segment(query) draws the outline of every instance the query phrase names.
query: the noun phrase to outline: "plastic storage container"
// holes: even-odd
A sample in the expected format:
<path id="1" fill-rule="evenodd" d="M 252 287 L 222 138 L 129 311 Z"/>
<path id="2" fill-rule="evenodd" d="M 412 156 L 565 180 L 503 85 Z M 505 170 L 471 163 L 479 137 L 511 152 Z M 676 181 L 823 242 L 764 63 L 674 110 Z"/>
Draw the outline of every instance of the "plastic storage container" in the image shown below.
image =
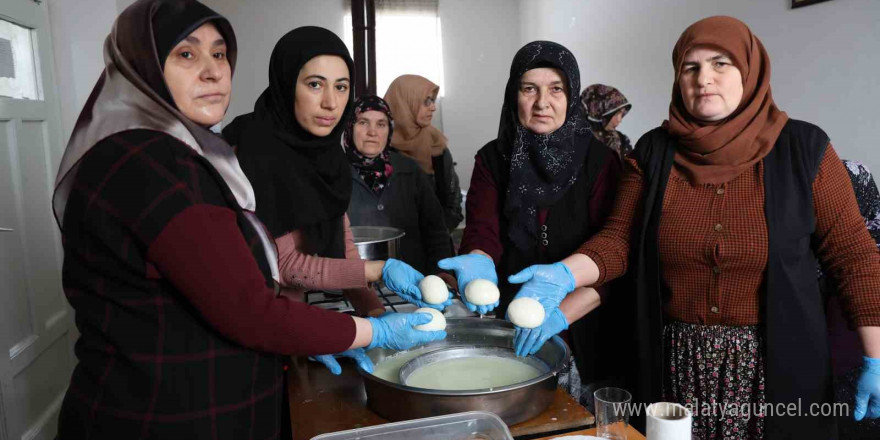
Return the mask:
<path id="1" fill-rule="evenodd" d="M 323 434 L 312 438 L 312 440 L 449 440 L 514 440 L 507 427 L 499 417 L 492 413 L 480 411 L 472 411 L 435 417 L 411 420 L 333 433 Z"/>

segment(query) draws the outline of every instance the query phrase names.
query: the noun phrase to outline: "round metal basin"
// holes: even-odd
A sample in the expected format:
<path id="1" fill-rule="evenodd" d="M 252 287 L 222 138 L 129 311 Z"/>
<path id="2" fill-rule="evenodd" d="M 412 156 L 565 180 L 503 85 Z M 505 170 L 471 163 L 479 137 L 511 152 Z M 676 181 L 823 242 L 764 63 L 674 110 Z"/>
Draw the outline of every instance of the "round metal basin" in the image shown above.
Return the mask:
<path id="1" fill-rule="evenodd" d="M 400 244 L 400 240 L 406 233 L 400 229 L 389 227 L 365 226 L 352 226 L 351 229 L 355 245 L 361 258 L 365 260 L 384 260 L 397 257 Z"/>
<path id="2" fill-rule="evenodd" d="M 535 356 L 536 360 L 546 365 L 545 373 L 534 379 L 517 384 L 485 390 L 446 391 L 416 388 L 385 380 L 357 368 L 364 380 L 368 406 L 379 415 L 389 420 L 396 421 L 478 410 L 495 413 L 509 425 L 522 422 L 540 414 L 552 403 L 558 383 L 557 375 L 569 359 L 570 353 L 568 346 L 557 335 L 548 340 Z M 454 347 L 502 348 L 508 350 L 513 350 L 514 327 L 510 322 L 498 319 L 462 318 L 447 318 L 447 336 L 445 340 L 433 342 L 415 349 L 439 350 Z M 375 365 L 395 355 L 398 351 L 376 348 L 367 353 Z"/>

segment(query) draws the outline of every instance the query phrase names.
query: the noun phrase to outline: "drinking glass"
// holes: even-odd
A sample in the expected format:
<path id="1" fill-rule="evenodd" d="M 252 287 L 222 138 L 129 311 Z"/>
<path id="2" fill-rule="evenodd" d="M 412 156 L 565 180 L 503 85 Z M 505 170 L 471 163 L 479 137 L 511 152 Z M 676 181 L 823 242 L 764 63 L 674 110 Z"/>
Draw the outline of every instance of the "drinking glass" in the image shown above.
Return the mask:
<path id="1" fill-rule="evenodd" d="M 614 387 L 605 387 L 594 392 L 595 416 L 598 437 L 603 438 L 621 440 L 626 440 L 629 415 L 631 411 L 630 407 L 632 398 L 631 394 L 627 391 L 623 389 Z"/>

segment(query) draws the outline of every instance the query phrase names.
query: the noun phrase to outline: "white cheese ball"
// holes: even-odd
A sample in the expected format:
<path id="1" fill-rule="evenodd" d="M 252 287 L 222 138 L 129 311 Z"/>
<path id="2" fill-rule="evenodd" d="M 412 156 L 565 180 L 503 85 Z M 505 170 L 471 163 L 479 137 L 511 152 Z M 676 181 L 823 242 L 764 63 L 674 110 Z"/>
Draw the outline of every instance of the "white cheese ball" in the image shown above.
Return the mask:
<path id="1" fill-rule="evenodd" d="M 432 308 L 419 308 L 413 313 L 427 313 L 432 315 L 432 320 L 426 324 L 414 326 L 415 330 L 426 331 L 436 331 L 445 330 L 446 326 L 446 319 L 440 311 Z"/>
<path id="2" fill-rule="evenodd" d="M 534 299 L 526 297 L 513 300 L 508 307 L 507 313 L 510 320 L 514 325 L 524 328 L 534 328 L 540 326 L 543 322 L 545 318 L 545 312 L 541 303 Z"/>
<path id="3" fill-rule="evenodd" d="M 489 280 L 483 279 L 475 279 L 467 284 L 465 290 L 465 294 L 467 301 L 474 305 L 480 306 L 492 304 L 500 300 L 500 292 L 497 286 Z"/>
<path id="4" fill-rule="evenodd" d="M 428 275 L 420 282 L 419 287 L 423 301 L 429 304 L 441 304 L 447 301 L 449 294 L 447 287 L 443 279 L 435 275 Z"/>

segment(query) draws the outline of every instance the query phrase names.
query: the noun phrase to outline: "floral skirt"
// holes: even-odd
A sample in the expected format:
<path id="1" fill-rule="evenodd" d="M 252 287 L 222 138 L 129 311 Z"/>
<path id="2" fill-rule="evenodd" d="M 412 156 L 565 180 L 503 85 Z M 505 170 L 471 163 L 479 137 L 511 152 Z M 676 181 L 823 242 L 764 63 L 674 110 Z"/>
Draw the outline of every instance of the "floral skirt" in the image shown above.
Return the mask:
<path id="1" fill-rule="evenodd" d="M 761 412 L 765 402 L 764 381 L 763 337 L 756 326 L 739 326 L 705 325 L 672 322 L 667 324 L 664 330 L 665 367 L 667 371 L 664 387 L 665 399 L 688 407 L 693 413 L 693 439 L 763 439 L 764 418 Z"/>

